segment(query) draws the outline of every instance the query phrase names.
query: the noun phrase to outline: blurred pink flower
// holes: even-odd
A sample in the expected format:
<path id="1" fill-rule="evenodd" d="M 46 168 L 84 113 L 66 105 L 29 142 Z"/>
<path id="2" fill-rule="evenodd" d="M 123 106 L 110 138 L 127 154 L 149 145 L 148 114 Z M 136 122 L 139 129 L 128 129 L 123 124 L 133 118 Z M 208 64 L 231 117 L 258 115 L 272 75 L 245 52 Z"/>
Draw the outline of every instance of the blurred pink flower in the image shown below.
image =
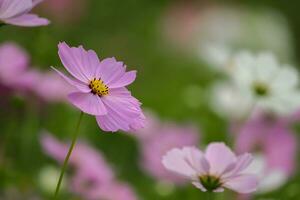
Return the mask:
<path id="1" fill-rule="evenodd" d="M 92 174 L 97 179 L 108 181 L 112 180 L 114 176 L 112 171 L 104 159 L 101 153 L 92 148 L 83 142 L 79 142 L 76 146 L 70 158 L 70 165 L 76 169 L 76 171 L 80 171 L 79 175 L 80 174 L 84 174 L 82 175 L 89 177 L 91 172 Z M 44 150 L 48 155 L 52 157 L 59 162 L 63 163 L 68 150 L 68 143 L 63 143 L 59 141 L 48 133 L 43 133 L 41 139 L 41 143 Z"/>
<path id="2" fill-rule="evenodd" d="M 297 144 L 294 134 L 290 129 L 288 121 L 280 119 L 271 119 L 268 117 L 261 115 L 247 122 L 243 127 L 239 129 L 237 136 L 236 146 L 236 150 L 240 153 L 251 151 L 258 149 L 266 156 L 268 168 L 273 169 L 280 169 L 284 171 L 289 175 L 291 175 L 295 168 L 295 159 Z M 277 147 L 280 146 L 280 148 Z"/>
<path id="3" fill-rule="evenodd" d="M 193 147 L 185 147 L 181 149 L 176 148 L 171 150 L 163 157 L 162 161 L 165 167 L 169 170 L 185 177 L 191 180 L 194 186 L 198 188 L 204 192 L 208 191 L 213 192 L 223 192 L 225 187 L 239 193 L 250 193 L 256 190 L 258 182 L 257 177 L 253 174 L 244 173 L 244 170 L 252 163 L 252 156 L 247 153 L 237 156 L 223 143 L 211 143 L 207 148 L 205 152 L 203 152 Z"/>
<path id="4" fill-rule="evenodd" d="M 126 66 L 121 62 L 116 61 L 115 58 L 108 58 L 100 61 L 97 55 L 94 51 L 90 50 L 87 51 L 81 46 L 77 48 L 73 47 L 71 48 L 65 43 L 61 43 L 58 45 L 60 58 L 67 71 L 76 79 L 72 79 L 55 69 L 68 83 L 76 87 L 78 91 L 69 94 L 68 98 L 71 103 L 82 111 L 95 116 L 98 124 L 102 130 L 114 132 L 120 130 L 129 131 L 136 127 L 142 127 L 143 120 L 139 120 L 144 117 L 141 108 L 140 109 L 141 103 L 135 98 L 131 94 L 125 87 L 133 82 L 136 77 L 136 71 L 132 71 L 126 72 Z"/>
<path id="5" fill-rule="evenodd" d="M 14 43 L 10 42 L 5 42 L 7 43 L 3 43 L 0 47 L 0 84 L 6 87 L 16 89 L 22 90 L 27 88 L 27 86 L 23 84 L 20 84 L 20 80 L 27 69 L 29 64 L 29 58 L 28 54 L 24 50 Z"/>
<path id="6" fill-rule="evenodd" d="M 86 144 L 80 141 L 75 148 L 73 153 L 70 159 L 70 163 L 73 168 L 73 173 L 70 177 L 70 185 L 69 189 L 73 192 L 83 197 L 88 200 L 96 200 L 100 199 L 115 200 L 135 200 L 136 196 L 130 187 L 124 184 L 117 181 L 114 176 L 114 173 L 111 168 L 105 160 L 100 152 Z M 59 141 L 48 133 L 44 133 L 41 138 L 41 143 L 43 148 L 46 153 L 62 164 L 67 153 L 68 149 L 68 144 Z"/>
<path id="7" fill-rule="evenodd" d="M 43 72 L 33 69 L 29 69 L 30 61 L 29 55 L 20 47 L 16 44 L 11 42 L 5 42 L 0 47 L 0 84 L 2 88 L 18 93 L 35 95 L 45 101 L 52 102 L 65 101 L 67 94 L 74 90 L 71 86 L 66 85 L 62 79 L 56 73 L 52 72 Z"/>
<path id="8" fill-rule="evenodd" d="M 65 101 L 67 100 L 66 95 L 75 90 L 74 89 L 71 85 L 66 85 L 65 83 L 57 73 L 51 72 L 43 72 L 36 70 L 32 70 L 25 73 L 23 80 L 23 82 L 27 82 L 27 86 L 31 84 L 30 88 L 35 95 L 39 97 L 43 100 L 49 102 L 60 102 Z"/>
<path id="9" fill-rule="evenodd" d="M 99 195 L 99 196 L 91 200 L 98 200 L 100 196 L 100 198 L 108 200 L 137 200 L 136 194 L 133 191 L 131 187 L 126 184 L 120 183 L 113 183 L 111 184 L 106 186 L 101 189 L 103 190 L 98 191 Z"/>
<path id="10" fill-rule="evenodd" d="M 42 26 L 50 24 L 49 20 L 45 19 L 46 18 L 41 18 L 34 14 L 28 14 L 29 11 L 39 3 L 43 1 L 44 0 L 0 0 L 0 22 L 20 26 L 26 26 L 30 27 L 37 26 Z"/>
<path id="11" fill-rule="evenodd" d="M 297 140 L 290 128 L 295 119 L 295 115 L 290 116 L 283 118 L 277 118 L 270 116 L 264 115 L 261 113 L 252 118 L 242 127 L 236 129 L 236 148 L 239 153 L 250 151 L 256 151 L 257 154 L 252 165 L 246 170 L 249 172 L 257 172 L 259 180 L 258 191 L 260 193 L 266 193 L 277 189 L 286 183 L 286 182 L 295 170 L 296 164 Z M 239 196 L 238 199 L 252 199 L 251 195 L 247 195 L 245 196 Z"/>
<path id="12" fill-rule="evenodd" d="M 61 23 L 73 21 L 77 20 L 85 11 L 86 5 L 88 1 L 86 0 L 47 0 L 42 6 L 43 11 L 44 11 L 50 14 L 53 18 L 57 20 L 57 23 Z M 73 14 L 76 13 L 76 15 Z"/>
<path id="13" fill-rule="evenodd" d="M 141 155 L 141 164 L 144 169 L 151 175 L 157 179 L 161 181 L 171 181 L 180 184 L 187 182 L 183 178 L 165 169 L 161 162 L 162 156 L 168 151 L 175 147 L 180 148 L 184 146 L 197 145 L 199 141 L 199 137 L 198 130 L 191 126 L 179 126 L 175 124 L 171 123 L 167 123 L 163 124 L 159 122 L 157 118 L 152 115 L 147 115 L 147 120 L 145 128 L 140 130 L 135 133 L 136 137 L 138 137 L 140 141 Z"/>

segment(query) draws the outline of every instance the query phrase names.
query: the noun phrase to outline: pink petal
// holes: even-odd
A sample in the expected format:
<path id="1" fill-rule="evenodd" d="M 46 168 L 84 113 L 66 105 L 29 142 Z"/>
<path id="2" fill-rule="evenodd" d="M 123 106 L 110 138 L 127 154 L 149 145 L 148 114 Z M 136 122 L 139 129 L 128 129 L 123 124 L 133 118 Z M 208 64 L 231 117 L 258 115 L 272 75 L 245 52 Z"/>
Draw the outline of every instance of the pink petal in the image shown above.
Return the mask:
<path id="1" fill-rule="evenodd" d="M 239 173 L 240 173 L 248 167 L 251 163 L 253 159 L 252 155 L 248 153 L 246 153 L 238 157 L 233 169 L 228 171 L 228 172 L 223 175 L 222 177 L 227 177 L 234 176 Z"/>
<path id="2" fill-rule="evenodd" d="M 205 156 L 208 161 L 210 165 L 210 173 L 217 175 L 221 175 L 227 167 L 231 164 L 236 161 L 236 157 L 232 151 L 223 143 L 211 143 L 207 148 L 205 154 Z"/>
<path id="3" fill-rule="evenodd" d="M 96 119 L 97 123 L 102 130 L 108 132 L 116 132 L 120 130 L 127 131 L 131 130 L 130 129 L 129 124 L 123 121 L 117 116 L 112 115 L 109 110 L 108 115 L 102 116 L 96 116 Z"/>
<path id="4" fill-rule="evenodd" d="M 111 83 L 113 83 L 119 79 L 124 75 L 125 71 L 125 67 L 124 67 L 122 62 L 118 62 L 115 58 L 107 58 L 103 60 L 102 60 L 100 64 L 100 66 L 97 70 L 96 75 L 97 73 L 97 78 L 101 78 L 104 82 L 104 83 L 108 85 Z"/>
<path id="5" fill-rule="evenodd" d="M 107 115 L 103 116 L 97 116 L 96 119 L 98 124 L 102 130 L 107 131 L 115 132 L 119 130 L 127 131 L 127 132 L 131 130 L 133 126 L 136 126 L 137 121 L 141 116 L 142 112 L 140 108 L 132 102 L 133 100 L 128 99 L 124 98 L 108 97 L 103 97 L 102 99 L 107 109 L 108 113 Z M 135 99 L 132 96 L 131 99 Z"/>
<path id="6" fill-rule="evenodd" d="M 91 93 L 87 93 L 75 92 L 70 94 L 69 95 L 69 101 L 75 106 L 84 112 L 93 115 L 105 115 L 107 114 L 107 110 L 104 105 L 100 97 Z"/>
<path id="7" fill-rule="evenodd" d="M 85 84 L 80 81 L 79 81 L 72 79 L 65 75 L 61 72 L 53 67 L 51 68 L 56 71 L 61 77 L 71 85 L 74 86 L 82 92 L 87 93 L 91 91 L 91 89 Z"/>
<path id="8" fill-rule="evenodd" d="M 239 193 L 250 193 L 256 191 L 258 185 L 258 181 L 257 177 L 253 175 L 249 175 L 245 174 L 246 175 L 242 175 L 231 178 L 225 182 L 224 186 L 230 189 Z"/>
<path id="9" fill-rule="evenodd" d="M 117 80 L 112 82 L 108 85 L 110 89 L 111 88 L 115 88 L 124 87 L 132 83 L 136 78 L 136 71 L 129 71 L 131 72 L 126 72 L 122 77 Z"/>
<path id="10" fill-rule="evenodd" d="M 68 150 L 68 146 L 62 143 L 52 136 L 47 132 L 43 132 L 41 138 L 41 143 L 43 148 L 45 152 L 56 160 L 62 163 L 64 160 Z"/>
<path id="11" fill-rule="evenodd" d="M 173 149 L 167 152 L 167 154 L 162 158 L 162 162 L 165 168 L 180 175 L 185 176 L 188 178 L 196 177 L 198 172 L 192 167 L 190 165 L 187 161 L 186 155 L 183 151 L 183 150 L 176 148 Z"/>
<path id="12" fill-rule="evenodd" d="M 30 11 L 32 8 L 33 7 L 32 0 L 2 0 L 0 3 L 0 19 L 2 20 L 19 16 L 24 14 Z"/>
<path id="13" fill-rule="evenodd" d="M 72 76 L 83 82 L 88 83 L 91 79 L 95 78 L 95 71 L 97 67 L 98 67 L 100 62 L 95 52 L 91 50 L 87 51 L 81 46 L 77 48 L 73 47 L 70 48 L 65 42 L 58 44 L 60 58 L 64 66 Z"/>
<path id="14" fill-rule="evenodd" d="M 297 150 L 297 138 L 295 135 L 289 128 L 285 127 L 274 127 L 265 138 L 264 143 L 264 148 L 265 154 L 267 161 L 268 167 L 272 169 L 277 169 L 285 171 L 288 174 L 292 174 L 295 170 L 296 166 Z"/>
<path id="15" fill-rule="evenodd" d="M 3 20 L 5 23 L 10 24 L 21 26 L 33 27 L 36 26 L 44 26 L 49 24 L 51 22 L 47 19 L 38 17 L 37 15 L 33 14 L 25 14 L 17 17 L 11 18 L 10 18 Z"/>
<path id="16" fill-rule="evenodd" d="M 130 130 L 132 131 L 136 131 L 145 127 L 146 122 L 146 118 L 142 111 L 141 112 L 140 116 L 136 118 L 130 126 Z"/>
<path id="17" fill-rule="evenodd" d="M 132 96 L 125 98 L 108 95 L 103 97 L 102 96 L 103 103 L 111 110 L 117 114 L 121 116 L 124 116 L 124 118 L 131 118 L 131 119 L 139 117 L 141 110 L 139 106 L 139 104 L 137 104 L 137 100 L 133 97 Z"/>
<path id="18" fill-rule="evenodd" d="M 24 50 L 14 43 L 7 42 L 7 43 L 2 44 L 0 48 L 0 79 L 5 82 L 8 83 L 14 81 L 15 77 L 20 77 L 26 70 L 28 66 L 29 62 L 29 58 L 28 54 Z"/>
<path id="19" fill-rule="evenodd" d="M 198 172 L 198 175 L 203 174 L 207 174 L 209 171 L 210 166 L 209 165 L 208 161 L 205 159 L 204 155 L 201 151 L 196 148 L 192 147 L 184 147 L 182 150 L 182 151 L 186 158 L 186 161 L 192 168 Z"/>

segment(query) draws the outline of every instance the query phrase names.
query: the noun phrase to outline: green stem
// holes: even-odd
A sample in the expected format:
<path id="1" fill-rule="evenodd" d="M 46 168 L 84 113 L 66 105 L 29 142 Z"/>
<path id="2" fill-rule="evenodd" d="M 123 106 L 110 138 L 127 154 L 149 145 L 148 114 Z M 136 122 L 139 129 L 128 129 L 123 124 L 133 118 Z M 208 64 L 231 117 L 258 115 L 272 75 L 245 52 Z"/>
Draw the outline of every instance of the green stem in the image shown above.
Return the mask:
<path id="1" fill-rule="evenodd" d="M 79 131 L 79 128 L 82 120 L 83 114 L 83 112 L 81 112 L 80 115 L 75 131 L 75 134 L 73 136 L 71 145 L 69 149 L 66 157 L 63 164 L 60 175 L 56 188 L 55 192 L 54 199 L 58 199 L 57 198 L 60 188 L 63 178 L 65 172 L 71 155 L 76 143 Z"/>
<path id="2" fill-rule="evenodd" d="M 213 192 L 209 192 L 208 190 L 206 199 L 209 200 L 213 200 Z"/>

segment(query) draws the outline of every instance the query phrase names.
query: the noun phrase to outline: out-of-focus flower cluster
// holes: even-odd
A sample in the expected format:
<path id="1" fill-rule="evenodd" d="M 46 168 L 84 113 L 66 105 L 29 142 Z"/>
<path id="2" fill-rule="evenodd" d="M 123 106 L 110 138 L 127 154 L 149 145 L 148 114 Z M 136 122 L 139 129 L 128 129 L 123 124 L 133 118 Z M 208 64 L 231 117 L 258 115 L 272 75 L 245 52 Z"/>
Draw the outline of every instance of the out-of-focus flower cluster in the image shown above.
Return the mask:
<path id="1" fill-rule="evenodd" d="M 213 112 L 218 115 L 229 123 L 230 138 L 233 142 L 237 153 L 251 152 L 255 154 L 252 164 L 246 169 L 246 173 L 256 173 L 259 178 L 259 185 L 256 193 L 266 193 L 278 189 L 285 184 L 294 173 L 296 167 L 297 139 L 293 127 L 299 120 L 296 116 L 300 106 L 299 76 L 296 68 L 288 64 L 280 63 L 294 63 L 292 39 L 289 27 L 283 16 L 274 10 L 258 9 L 253 9 L 245 7 L 234 7 L 191 2 L 176 3 L 167 10 L 161 23 L 162 35 L 169 45 L 175 46 L 183 53 L 190 54 L 199 61 L 199 65 L 206 65 L 215 73 L 218 80 L 213 80 L 209 87 L 205 88 L 193 85 L 193 98 L 200 100 L 194 95 L 199 94 L 198 90 L 206 93 L 207 101 Z M 186 105 L 194 109 L 202 105 L 191 102 L 192 100 L 185 100 Z M 174 171 L 181 171 L 168 165 L 166 160 L 166 166 Z M 252 198 L 248 194 L 247 198 Z"/>
<path id="2" fill-rule="evenodd" d="M 65 184 L 66 189 L 75 194 L 80 196 L 85 199 L 90 200 L 104 199 L 111 200 L 136 200 L 137 198 L 134 192 L 128 184 L 118 181 L 115 176 L 115 173 L 109 165 L 100 151 L 93 148 L 85 142 L 79 142 L 75 148 L 70 160 L 70 164 L 72 168 L 72 173 L 68 177 L 64 184 Z M 68 144 L 59 141 L 48 133 L 43 133 L 41 140 L 42 147 L 46 153 L 62 165 L 68 150 Z M 45 187 L 54 189 L 56 185 L 56 182 L 49 182 L 53 174 L 49 174 L 50 177 L 42 179 Z M 55 179 L 59 179 L 57 175 Z"/>
<path id="3" fill-rule="evenodd" d="M 24 49 L 20 47 L 16 44 L 12 42 L 7 42 L 0 45 L 0 88 L 1 92 L 15 94 L 25 96 L 25 97 L 34 96 L 38 97 L 40 101 L 41 100 L 47 102 L 62 102 L 66 100 L 66 95 L 74 89 L 70 86 L 66 85 L 62 79 L 54 72 L 50 71 L 42 71 L 36 68 L 31 66 L 30 57 Z"/>

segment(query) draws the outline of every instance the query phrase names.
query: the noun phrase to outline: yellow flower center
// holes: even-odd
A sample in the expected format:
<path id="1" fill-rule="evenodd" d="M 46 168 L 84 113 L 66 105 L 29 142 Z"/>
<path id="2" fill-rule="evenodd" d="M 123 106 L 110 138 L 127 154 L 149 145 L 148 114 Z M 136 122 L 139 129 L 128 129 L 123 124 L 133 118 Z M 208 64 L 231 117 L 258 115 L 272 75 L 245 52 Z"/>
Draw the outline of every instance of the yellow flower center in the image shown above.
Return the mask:
<path id="1" fill-rule="evenodd" d="M 108 86 L 104 84 L 104 83 L 100 78 L 98 79 L 95 78 L 91 80 L 89 84 L 89 88 L 90 88 L 92 93 L 101 97 L 102 96 L 108 95 L 109 94 L 109 90 Z"/>

